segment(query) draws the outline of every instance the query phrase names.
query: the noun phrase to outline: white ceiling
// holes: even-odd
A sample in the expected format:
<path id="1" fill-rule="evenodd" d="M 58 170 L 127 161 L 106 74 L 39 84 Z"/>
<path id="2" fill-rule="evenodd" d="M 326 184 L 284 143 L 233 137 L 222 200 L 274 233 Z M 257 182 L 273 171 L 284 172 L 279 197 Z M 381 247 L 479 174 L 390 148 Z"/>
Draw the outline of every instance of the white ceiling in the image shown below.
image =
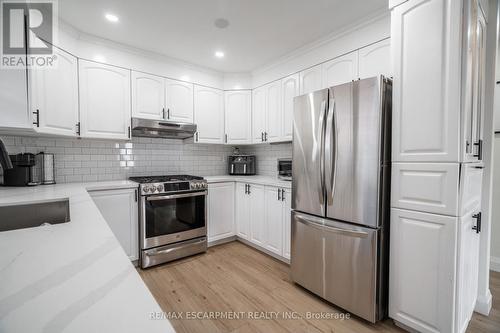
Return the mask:
<path id="1" fill-rule="evenodd" d="M 63 20 L 84 32 L 135 47 L 155 52 L 192 63 L 224 72 L 242 72 L 251 71 L 276 59 L 306 44 L 325 36 L 388 6 L 387 0 L 183 0 L 59 0 L 59 14 Z M 224 29 L 215 28 L 214 21 L 218 18 L 226 18 L 230 25 Z M 113 13 L 119 17 L 119 23 L 110 23 L 104 17 L 105 13 Z M 225 51 L 225 56 L 222 60 L 213 56 L 216 50 Z"/>

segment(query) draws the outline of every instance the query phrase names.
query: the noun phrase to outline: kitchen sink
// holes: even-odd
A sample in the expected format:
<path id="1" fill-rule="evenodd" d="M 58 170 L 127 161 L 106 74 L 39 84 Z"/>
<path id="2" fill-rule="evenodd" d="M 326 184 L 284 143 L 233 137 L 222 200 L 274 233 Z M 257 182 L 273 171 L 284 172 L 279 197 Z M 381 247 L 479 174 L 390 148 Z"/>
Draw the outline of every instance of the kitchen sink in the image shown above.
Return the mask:
<path id="1" fill-rule="evenodd" d="M 46 224 L 56 224 L 65 223 L 70 221 L 69 198 L 57 200 L 33 203 L 22 203 L 4 206 L 0 206 L 0 232 L 19 229 L 37 227 Z"/>

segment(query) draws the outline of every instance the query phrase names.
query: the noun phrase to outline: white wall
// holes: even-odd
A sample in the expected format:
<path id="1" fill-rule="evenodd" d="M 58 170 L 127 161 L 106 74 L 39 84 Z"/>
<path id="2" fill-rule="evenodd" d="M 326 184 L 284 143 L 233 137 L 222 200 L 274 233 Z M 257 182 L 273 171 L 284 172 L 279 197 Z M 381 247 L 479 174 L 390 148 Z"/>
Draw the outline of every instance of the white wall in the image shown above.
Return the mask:
<path id="1" fill-rule="evenodd" d="M 83 59 L 92 60 L 130 69 L 190 82 L 220 89 L 224 89 L 224 75 L 220 72 L 194 65 L 175 59 L 151 52 L 146 51 L 131 47 L 108 40 L 86 34 L 76 30 L 64 22 L 59 21 L 59 27 L 58 40 L 54 43 L 61 48 Z"/>
<path id="2" fill-rule="evenodd" d="M 253 76 L 253 87 L 257 87 L 269 82 L 276 80 L 326 61 L 389 37 L 390 37 L 390 16 L 388 10 L 384 10 L 382 13 L 378 13 L 371 18 L 367 18 L 360 22 L 355 22 L 344 30 L 300 48 L 293 52 L 272 63 L 252 72 Z"/>

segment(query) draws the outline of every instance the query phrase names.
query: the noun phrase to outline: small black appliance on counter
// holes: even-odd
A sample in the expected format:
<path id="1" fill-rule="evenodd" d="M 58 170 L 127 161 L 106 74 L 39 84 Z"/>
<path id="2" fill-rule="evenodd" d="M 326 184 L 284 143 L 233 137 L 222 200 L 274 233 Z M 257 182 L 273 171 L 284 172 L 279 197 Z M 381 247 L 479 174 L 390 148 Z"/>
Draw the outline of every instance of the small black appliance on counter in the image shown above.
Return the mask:
<path id="1" fill-rule="evenodd" d="M 35 154 L 27 153 L 23 153 L 15 155 L 9 155 L 13 168 L 9 169 L 3 170 L 3 186 L 30 186 L 39 185 L 41 181 L 40 177 L 40 173 L 36 165 L 36 161 Z"/>
<path id="2" fill-rule="evenodd" d="M 228 171 L 230 175 L 256 175 L 256 155 L 233 155 L 228 157 Z"/>

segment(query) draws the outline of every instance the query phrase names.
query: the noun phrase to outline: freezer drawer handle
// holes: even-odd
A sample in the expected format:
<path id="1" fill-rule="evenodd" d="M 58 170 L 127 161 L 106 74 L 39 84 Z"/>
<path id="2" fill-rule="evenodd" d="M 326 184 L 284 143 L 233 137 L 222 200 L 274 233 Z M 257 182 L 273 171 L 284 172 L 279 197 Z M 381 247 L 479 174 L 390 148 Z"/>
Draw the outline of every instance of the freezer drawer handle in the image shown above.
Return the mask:
<path id="1" fill-rule="evenodd" d="M 368 233 L 360 231 L 356 231 L 340 228 L 330 226 L 322 225 L 309 221 L 301 216 L 300 215 L 296 215 L 297 219 L 298 219 L 303 223 L 307 225 L 318 229 L 334 233 L 337 233 L 346 235 L 361 238 L 366 238 L 368 237 Z"/>

